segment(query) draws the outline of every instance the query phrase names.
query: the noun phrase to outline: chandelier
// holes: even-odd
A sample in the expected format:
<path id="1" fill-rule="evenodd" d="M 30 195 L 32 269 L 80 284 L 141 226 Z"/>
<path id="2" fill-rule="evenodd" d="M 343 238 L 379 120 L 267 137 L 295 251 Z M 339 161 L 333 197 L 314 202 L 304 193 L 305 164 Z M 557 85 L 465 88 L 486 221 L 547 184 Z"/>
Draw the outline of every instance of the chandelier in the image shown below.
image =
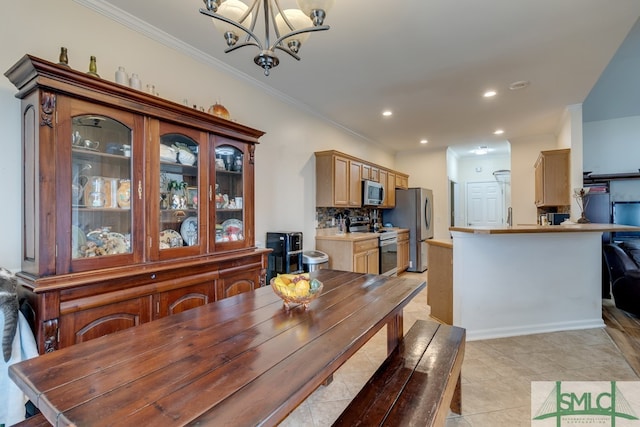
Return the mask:
<path id="1" fill-rule="evenodd" d="M 216 27 L 223 35 L 227 44 L 226 54 L 245 46 L 256 46 L 260 51 L 254 58 L 254 62 L 264 69 L 265 76 L 269 75 L 271 69 L 279 65 L 279 59 L 276 54 L 276 50 L 284 51 L 297 60 L 301 60 L 298 53 L 301 46 L 307 39 L 310 32 L 329 30 L 329 26 L 323 24 L 326 13 L 335 0 L 296 0 L 300 9 L 282 9 L 279 0 L 252 0 L 250 6 L 239 0 L 203 0 L 207 9 L 200 9 L 200 13 L 211 17 Z M 264 16 L 264 30 L 265 34 L 263 42 L 255 33 L 255 26 L 261 10 Z M 272 35 L 275 40 L 271 43 Z M 238 41 L 243 37 L 245 41 Z"/>

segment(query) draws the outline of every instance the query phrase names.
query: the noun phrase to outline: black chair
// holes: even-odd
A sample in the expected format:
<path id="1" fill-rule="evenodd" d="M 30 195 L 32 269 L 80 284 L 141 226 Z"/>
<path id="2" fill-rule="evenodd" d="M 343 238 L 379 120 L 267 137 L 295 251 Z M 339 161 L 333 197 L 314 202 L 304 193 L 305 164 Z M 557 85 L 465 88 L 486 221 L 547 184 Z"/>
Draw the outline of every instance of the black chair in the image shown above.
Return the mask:
<path id="1" fill-rule="evenodd" d="M 608 244 L 603 246 L 603 250 L 611 282 L 611 287 L 616 307 L 620 309 L 640 317 L 640 267 L 636 262 L 628 250 L 634 250 L 634 246 L 622 244 Z"/>

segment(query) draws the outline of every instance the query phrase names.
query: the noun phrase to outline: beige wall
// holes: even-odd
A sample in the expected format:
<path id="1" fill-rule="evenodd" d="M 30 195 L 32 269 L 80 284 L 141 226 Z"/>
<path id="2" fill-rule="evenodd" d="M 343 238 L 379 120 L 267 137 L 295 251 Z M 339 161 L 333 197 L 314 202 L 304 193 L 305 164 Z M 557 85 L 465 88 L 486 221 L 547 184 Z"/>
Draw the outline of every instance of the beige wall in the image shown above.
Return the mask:
<path id="1" fill-rule="evenodd" d="M 89 56 L 96 55 L 100 77 L 113 81 L 116 69 L 121 65 L 130 73 L 138 73 L 144 85 L 153 83 L 161 97 L 181 103 L 185 98 L 192 104 L 207 107 L 219 99 L 229 110 L 233 119 L 266 132 L 256 151 L 256 238 L 263 242 L 266 231 L 291 230 L 304 232 L 304 248 L 314 248 L 315 192 L 314 151 L 336 149 L 388 167 L 394 167 L 393 155 L 309 113 L 302 108 L 266 91 L 263 87 L 227 73 L 223 68 L 194 50 L 183 52 L 167 46 L 172 40 L 155 41 L 70 0 L 47 2 L 29 0 L 12 3 L 10 10 L 5 6 L 0 17 L 0 38 L 3 42 L 0 58 L 0 70 L 4 72 L 26 53 L 57 63 L 60 46 L 68 47 L 70 65 L 77 70 L 88 70 Z M 20 233 L 21 213 L 20 179 L 21 173 L 19 101 L 15 99 L 16 88 L 5 78 L 0 77 L 0 139 L 3 150 L 0 165 L 0 179 L 3 183 L 3 206 L 0 224 L 0 265 L 13 270 L 19 269 L 21 241 Z M 151 34 L 154 39 L 162 39 L 163 35 Z M 201 19 L 194 10 L 194 19 Z"/>
<path id="2" fill-rule="evenodd" d="M 408 173 L 411 185 L 434 189 L 435 237 L 447 237 L 449 224 L 447 162 L 446 149 L 419 151 L 394 155 L 306 111 L 303 106 L 293 104 L 291 100 L 272 93 L 258 82 L 229 73 L 226 66 L 152 29 L 143 35 L 73 1 L 40 2 L 26 0 L 12 3 L 10 10 L 5 7 L 0 18 L 0 39 L 4 41 L 0 57 L 0 70 L 4 72 L 26 53 L 57 62 L 60 46 L 68 47 L 70 65 L 77 70 L 87 70 L 90 55 L 97 56 L 99 75 L 111 81 L 118 66 L 124 66 L 128 73 L 138 73 L 144 85 L 152 82 L 162 98 L 207 107 L 219 99 L 229 110 L 233 119 L 266 132 L 256 152 L 256 237 L 263 242 L 266 231 L 291 230 L 304 232 L 304 249 L 314 248 L 315 192 L 315 174 L 314 151 L 336 149 L 372 162 Z M 16 271 L 20 265 L 20 231 L 21 213 L 20 178 L 21 171 L 19 102 L 14 97 L 16 90 L 6 78 L 0 78 L 0 136 L 3 158 L 0 164 L 0 179 L 4 183 L 2 219 L 0 223 L 0 265 Z M 511 141 L 512 197 L 514 224 L 535 221 L 535 207 L 533 203 L 533 165 L 540 150 L 557 148 L 558 142 L 554 136 L 540 136 Z"/>

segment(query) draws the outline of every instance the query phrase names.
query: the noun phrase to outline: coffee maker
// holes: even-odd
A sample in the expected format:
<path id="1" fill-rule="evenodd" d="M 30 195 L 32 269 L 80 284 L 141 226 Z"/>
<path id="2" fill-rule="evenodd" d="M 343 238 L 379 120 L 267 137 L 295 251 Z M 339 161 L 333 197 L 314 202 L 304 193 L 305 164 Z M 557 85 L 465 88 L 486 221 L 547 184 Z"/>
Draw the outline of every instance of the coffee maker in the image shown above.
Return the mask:
<path id="1" fill-rule="evenodd" d="M 268 256 L 267 277 L 268 282 L 279 274 L 287 273 L 292 274 L 303 272 L 303 237 L 301 232 L 267 232 L 266 243 L 266 247 L 273 250 Z"/>

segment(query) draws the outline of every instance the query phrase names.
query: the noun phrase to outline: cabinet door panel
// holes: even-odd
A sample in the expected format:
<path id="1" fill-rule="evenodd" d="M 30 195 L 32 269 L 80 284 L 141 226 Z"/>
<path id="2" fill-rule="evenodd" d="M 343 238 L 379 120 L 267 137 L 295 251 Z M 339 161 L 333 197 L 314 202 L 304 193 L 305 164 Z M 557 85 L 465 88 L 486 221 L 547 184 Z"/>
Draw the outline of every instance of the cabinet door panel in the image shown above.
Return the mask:
<path id="1" fill-rule="evenodd" d="M 203 283 L 185 287 L 161 293 L 155 297 L 156 312 L 154 317 L 157 318 L 175 314 L 210 303 L 214 300 L 214 285 L 211 281 Z"/>
<path id="2" fill-rule="evenodd" d="M 216 251 L 234 250 L 254 246 L 255 238 L 253 233 L 254 213 L 252 208 L 254 199 L 253 182 L 254 171 L 253 158 L 249 149 L 246 145 L 223 137 L 212 137 L 216 159 L 210 172 L 210 176 L 215 178 L 209 189 L 209 209 L 212 214 L 210 236 L 210 242 L 214 242 Z"/>
<path id="3" fill-rule="evenodd" d="M 348 179 L 349 175 L 349 160 L 335 156 L 334 163 L 334 206 L 347 206 L 349 203 L 349 183 Z"/>
<path id="4" fill-rule="evenodd" d="M 221 273 L 221 277 L 216 282 L 216 299 L 221 299 L 233 296 L 245 292 L 251 291 L 260 287 L 260 270 L 251 270 L 228 274 Z"/>
<path id="5" fill-rule="evenodd" d="M 205 209 L 199 201 L 206 200 L 206 168 L 201 166 L 208 155 L 207 142 L 207 134 L 199 130 L 155 120 L 150 121 L 152 148 L 148 154 L 149 160 L 148 177 L 150 196 L 147 208 L 149 223 L 149 231 L 148 238 L 151 243 L 150 251 L 152 259 L 174 259 L 180 257 L 205 253 L 208 249 L 206 234 L 206 221 L 203 221 Z"/>
<path id="6" fill-rule="evenodd" d="M 143 297 L 111 304 L 63 315 L 60 319 L 60 341 L 59 348 L 65 347 L 96 338 L 135 326 L 150 320 L 150 297 Z"/>
<path id="7" fill-rule="evenodd" d="M 144 233 L 144 222 L 132 220 L 141 215 L 143 210 L 143 177 L 141 171 L 143 143 L 142 134 L 132 131 L 142 126 L 143 117 L 95 104 L 60 96 L 59 101 L 59 121 L 57 131 L 59 141 L 69 141 L 69 144 L 57 144 L 57 185 L 56 200 L 58 217 L 56 242 L 58 251 L 57 272 L 83 271 L 106 267 L 130 264 L 142 260 L 144 251 L 142 240 Z M 140 188 L 140 193 L 131 190 Z"/>

